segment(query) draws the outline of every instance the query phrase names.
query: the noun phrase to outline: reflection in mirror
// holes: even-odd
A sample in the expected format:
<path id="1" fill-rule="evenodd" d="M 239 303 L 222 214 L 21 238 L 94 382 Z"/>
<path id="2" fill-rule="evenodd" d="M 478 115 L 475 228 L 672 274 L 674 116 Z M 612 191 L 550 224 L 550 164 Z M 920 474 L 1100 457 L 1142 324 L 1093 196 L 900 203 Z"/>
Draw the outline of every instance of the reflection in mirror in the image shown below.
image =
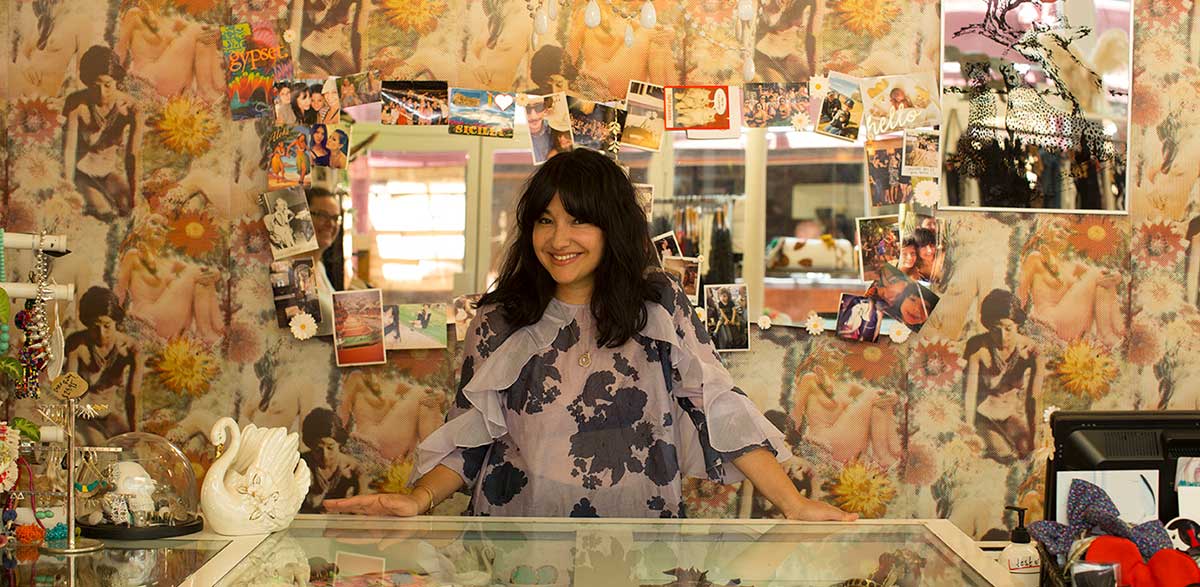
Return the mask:
<path id="1" fill-rule="evenodd" d="M 946 203 L 952 207 L 1125 211 L 1131 77 L 1131 3 L 1127 0 L 1083 0 L 1068 2 L 946 0 L 943 5 L 942 106 L 943 183 Z"/>

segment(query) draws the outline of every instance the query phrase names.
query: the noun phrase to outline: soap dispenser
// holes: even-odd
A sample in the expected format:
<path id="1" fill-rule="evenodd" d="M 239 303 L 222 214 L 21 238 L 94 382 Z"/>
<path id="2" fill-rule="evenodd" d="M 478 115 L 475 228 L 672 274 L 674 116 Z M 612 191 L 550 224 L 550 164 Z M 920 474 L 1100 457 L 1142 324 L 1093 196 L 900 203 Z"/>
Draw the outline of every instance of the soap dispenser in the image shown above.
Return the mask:
<path id="1" fill-rule="evenodd" d="M 1038 587 L 1041 573 L 1041 563 L 1040 554 L 1037 548 L 1031 541 L 1030 535 L 1025 526 L 1025 518 L 1026 508 L 1011 506 L 1006 506 L 1006 510 L 1016 511 L 1018 516 L 1018 526 L 1011 532 L 1010 543 L 1001 553 L 1000 561 L 1007 569 L 1014 585 L 1018 587 Z"/>

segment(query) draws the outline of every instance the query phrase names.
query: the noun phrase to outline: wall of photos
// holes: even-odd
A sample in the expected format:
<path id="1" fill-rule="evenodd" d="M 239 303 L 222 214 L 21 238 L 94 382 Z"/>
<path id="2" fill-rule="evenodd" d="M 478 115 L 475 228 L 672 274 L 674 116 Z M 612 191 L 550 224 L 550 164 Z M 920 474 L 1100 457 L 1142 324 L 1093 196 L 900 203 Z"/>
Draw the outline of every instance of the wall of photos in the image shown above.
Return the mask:
<path id="1" fill-rule="evenodd" d="M 537 31 L 531 5 L 519 0 L 269 0 L 239 4 L 212 0 L 7 2 L 1 14 L 5 138 L 2 223 L 10 231 L 66 233 L 76 252 L 54 264 L 54 280 L 118 299 L 122 348 L 140 367 L 134 379 L 99 390 L 113 414 L 97 423 L 97 435 L 128 430 L 125 406 L 132 401 L 136 428 L 164 435 L 182 448 L 202 473 L 213 457 L 204 436 L 218 416 L 302 430 L 306 418 L 338 440 L 337 474 L 355 491 L 406 491 L 415 443 L 440 421 L 453 387 L 455 348 L 388 352 L 382 365 L 339 369 L 329 343 L 297 340 L 277 323 L 271 284 L 272 242 L 258 205 L 272 175 L 272 133 L 269 119 L 234 120 L 222 67 L 223 24 L 251 23 L 250 37 L 263 44 L 298 43 L 295 78 L 313 80 L 377 70 L 382 80 L 443 80 L 449 87 L 545 94 L 565 80 L 573 93 L 595 100 L 623 99 L 630 79 L 669 85 L 740 84 L 749 67 L 757 81 L 800 82 L 835 71 L 857 76 L 939 73 L 940 3 L 922 0 L 766 0 L 751 22 L 738 21 L 734 2 L 657 0 L 657 26 L 625 30 L 643 3 L 624 0 L 601 1 L 601 26 L 585 26 L 585 1 L 563 3 L 546 31 Z M 789 437 L 796 453 L 791 472 L 805 491 L 871 517 L 948 517 L 971 535 L 989 537 L 1005 525 L 1002 506 L 1015 502 L 1039 511 L 1037 449 L 1045 443 L 1042 412 L 1049 408 L 1200 409 L 1200 392 L 1186 385 L 1199 373 L 1200 200 L 1200 16 L 1191 2 L 1135 2 L 1127 216 L 943 211 L 947 255 L 938 306 L 925 328 L 902 341 L 852 342 L 795 328 L 750 329 L 751 352 L 726 356 L 733 375 Z M 966 377 L 971 356 L 985 347 L 979 308 L 995 289 L 1033 305 L 1019 335 L 1047 373 L 1035 397 L 1000 429 L 969 396 L 978 390 Z M 699 516 L 771 515 L 764 502 L 742 502 L 745 491 L 698 482 L 689 485 L 689 510 Z M 85 88 L 97 78 L 85 65 L 88 52 L 115 55 L 126 75 L 111 75 L 118 120 L 97 116 Z M 115 159 L 89 158 L 69 134 L 80 125 L 118 130 L 102 139 L 131 148 Z M 67 334 L 84 332 L 77 304 L 63 310 Z M 1030 439 L 999 451 L 998 433 Z M 440 505 L 440 513 L 462 512 L 465 496 Z M 9 271 L 26 271 L 29 259 L 13 255 Z"/>

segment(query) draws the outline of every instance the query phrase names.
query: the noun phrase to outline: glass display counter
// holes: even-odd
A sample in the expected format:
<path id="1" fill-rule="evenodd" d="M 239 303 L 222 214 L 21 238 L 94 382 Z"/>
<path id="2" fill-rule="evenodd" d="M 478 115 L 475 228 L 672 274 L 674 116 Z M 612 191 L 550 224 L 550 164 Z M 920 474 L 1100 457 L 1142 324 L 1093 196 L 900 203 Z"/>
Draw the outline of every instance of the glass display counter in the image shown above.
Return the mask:
<path id="1" fill-rule="evenodd" d="M 648 585 L 738 586 L 909 587 L 924 585 L 965 587 L 1009 585 L 1007 573 L 947 520 L 868 521 L 853 523 L 798 523 L 763 520 L 658 520 L 437 518 L 397 519 L 337 516 L 300 516 L 288 530 L 264 537 L 223 538 L 215 536 L 134 544 L 112 543 L 107 551 L 76 558 L 71 569 L 62 558 L 44 557 L 18 568 L 19 585 L 138 586 L 196 585 L 205 586 L 292 585 L 318 587 L 396 587 L 414 585 L 569 585 L 615 587 Z"/>

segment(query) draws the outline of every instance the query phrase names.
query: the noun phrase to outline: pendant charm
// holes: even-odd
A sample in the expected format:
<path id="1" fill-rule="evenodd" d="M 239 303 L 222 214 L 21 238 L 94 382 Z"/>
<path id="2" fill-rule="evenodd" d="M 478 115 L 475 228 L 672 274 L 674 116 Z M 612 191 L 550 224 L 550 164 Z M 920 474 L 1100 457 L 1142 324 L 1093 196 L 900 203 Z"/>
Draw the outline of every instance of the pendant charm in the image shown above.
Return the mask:
<path id="1" fill-rule="evenodd" d="M 580 356 L 578 362 L 579 366 L 584 367 L 589 367 L 591 363 L 590 352 L 586 352 Z"/>

